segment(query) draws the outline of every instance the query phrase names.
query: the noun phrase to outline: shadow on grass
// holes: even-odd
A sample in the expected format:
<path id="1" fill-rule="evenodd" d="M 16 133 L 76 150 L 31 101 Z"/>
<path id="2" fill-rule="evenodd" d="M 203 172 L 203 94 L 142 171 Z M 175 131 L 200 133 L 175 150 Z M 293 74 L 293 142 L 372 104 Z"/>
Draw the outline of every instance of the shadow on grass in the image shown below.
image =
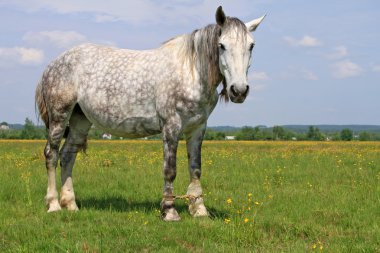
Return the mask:
<path id="1" fill-rule="evenodd" d="M 105 210 L 121 212 L 125 212 L 136 211 L 148 213 L 156 213 L 160 206 L 160 200 L 154 201 L 141 201 L 129 200 L 125 198 L 121 197 L 109 197 L 107 198 L 91 198 L 77 199 L 77 203 L 79 208 L 100 210 Z M 210 206 L 208 209 L 211 219 L 220 219 L 224 220 L 224 218 L 228 217 L 229 213 L 224 210 L 219 210 Z M 180 213 L 187 212 L 188 208 L 187 204 L 183 201 L 178 201 L 177 199 L 175 206 L 176 210 Z"/>

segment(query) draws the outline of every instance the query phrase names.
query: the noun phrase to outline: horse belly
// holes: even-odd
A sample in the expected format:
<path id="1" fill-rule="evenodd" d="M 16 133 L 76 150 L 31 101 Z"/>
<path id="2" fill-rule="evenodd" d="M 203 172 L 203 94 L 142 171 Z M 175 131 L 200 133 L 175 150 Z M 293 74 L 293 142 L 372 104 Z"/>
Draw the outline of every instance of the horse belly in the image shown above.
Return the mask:
<path id="1" fill-rule="evenodd" d="M 161 126 L 160 121 L 154 109 L 146 107 L 141 111 L 136 109 L 134 110 L 127 110 L 122 107 L 107 108 L 106 110 L 102 110 L 93 104 L 87 104 L 79 103 L 84 113 L 91 123 L 92 123 L 98 128 L 104 131 L 104 132 L 123 137 L 132 138 L 139 138 L 161 133 Z"/>
<path id="2" fill-rule="evenodd" d="M 115 127 L 107 127 L 108 132 L 115 135 L 130 138 L 139 138 L 157 134 L 161 133 L 161 129 L 158 117 L 131 117 L 125 119 Z"/>

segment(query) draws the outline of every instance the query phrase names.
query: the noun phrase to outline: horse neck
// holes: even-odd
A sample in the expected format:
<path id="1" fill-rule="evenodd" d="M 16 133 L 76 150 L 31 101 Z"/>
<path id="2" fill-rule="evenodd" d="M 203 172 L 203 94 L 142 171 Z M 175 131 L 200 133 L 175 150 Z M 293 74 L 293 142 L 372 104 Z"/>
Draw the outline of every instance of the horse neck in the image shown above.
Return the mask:
<path id="1" fill-rule="evenodd" d="M 223 77 L 219 69 L 219 65 L 214 62 L 205 62 L 201 59 L 198 59 L 196 64 L 196 68 L 199 76 L 199 80 L 202 86 L 207 87 L 210 92 L 214 91 L 221 82 Z"/>
<path id="2" fill-rule="evenodd" d="M 215 25 L 210 25 L 200 30 L 196 30 L 190 34 L 179 36 L 169 40 L 163 44 L 160 48 L 166 56 L 170 55 L 174 62 L 173 66 L 178 66 L 182 71 L 176 73 L 182 73 L 183 76 L 178 76 L 177 79 L 184 79 L 183 83 L 200 83 L 203 93 L 207 96 L 213 96 L 217 87 L 221 82 L 223 78 L 219 68 L 219 57 L 218 44 L 219 32 Z"/>
<path id="3" fill-rule="evenodd" d="M 194 65 L 199 75 L 201 84 L 203 85 L 213 94 L 217 87 L 219 85 L 223 78 L 219 68 L 219 50 L 218 52 L 219 28 L 215 25 L 210 25 L 202 29 L 195 31 L 190 35 L 189 35 L 191 55 L 192 59 L 194 59 Z"/>

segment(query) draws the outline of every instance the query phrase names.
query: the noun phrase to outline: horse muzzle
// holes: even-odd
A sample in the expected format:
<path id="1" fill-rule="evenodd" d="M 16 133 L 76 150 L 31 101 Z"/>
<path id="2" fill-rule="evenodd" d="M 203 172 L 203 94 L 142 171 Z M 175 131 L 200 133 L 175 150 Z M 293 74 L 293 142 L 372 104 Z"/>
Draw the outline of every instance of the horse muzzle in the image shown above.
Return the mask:
<path id="1" fill-rule="evenodd" d="M 229 92 L 229 96 L 231 101 L 235 103 L 243 103 L 245 100 L 249 92 L 249 86 L 245 84 L 240 85 L 234 84 L 233 83 L 230 87 Z"/>

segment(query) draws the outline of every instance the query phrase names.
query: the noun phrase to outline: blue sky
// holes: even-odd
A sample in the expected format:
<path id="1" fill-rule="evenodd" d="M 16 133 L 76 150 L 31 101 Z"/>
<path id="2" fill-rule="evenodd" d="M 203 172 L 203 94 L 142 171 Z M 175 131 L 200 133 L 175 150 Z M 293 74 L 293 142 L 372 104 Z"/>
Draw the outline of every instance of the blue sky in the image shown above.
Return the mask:
<path id="1" fill-rule="evenodd" d="M 173 0 L 161 1 L 155 0 L 125 1 L 117 0 L 99 1 L 68 0 L 64 1 L 52 0 L 0 0 L 0 120 L 12 123 L 23 123 L 26 117 L 36 120 L 34 105 L 34 91 L 41 74 L 48 63 L 70 47 L 85 42 L 90 42 L 135 49 L 145 49 L 158 47 L 162 42 L 174 36 L 186 33 L 214 22 L 215 10 L 221 4 L 227 15 L 237 17 L 246 22 L 267 13 L 266 18 L 254 34 L 256 41 L 249 78 L 251 90 L 248 98 L 244 104 L 219 104 L 209 119 L 209 126 L 224 125 L 241 126 L 245 125 L 320 124 L 380 124 L 380 2 L 376 0 L 327 0 L 315 1 L 293 0 L 259 0 L 255 1 L 243 0 L 233 1 Z"/>

